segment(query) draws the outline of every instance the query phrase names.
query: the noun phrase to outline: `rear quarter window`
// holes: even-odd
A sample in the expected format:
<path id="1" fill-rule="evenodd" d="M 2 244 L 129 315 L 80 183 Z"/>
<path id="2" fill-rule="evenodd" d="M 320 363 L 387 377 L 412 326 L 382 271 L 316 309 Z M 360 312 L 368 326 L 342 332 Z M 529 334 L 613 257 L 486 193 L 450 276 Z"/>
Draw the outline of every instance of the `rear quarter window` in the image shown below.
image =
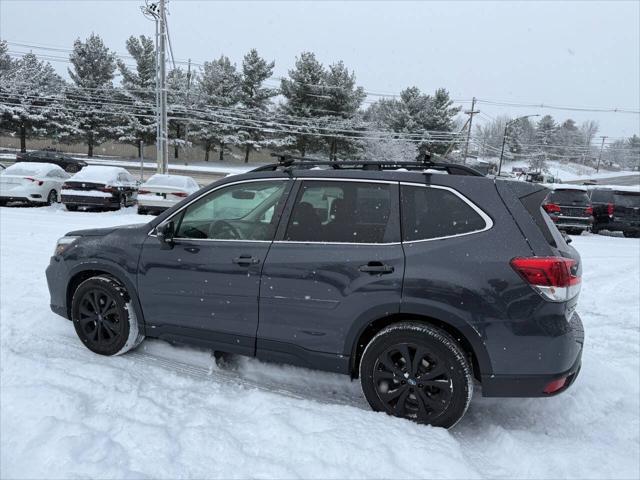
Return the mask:
<path id="1" fill-rule="evenodd" d="M 490 221 L 486 215 L 480 213 L 460 196 L 449 190 L 440 188 L 402 185 L 401 191 L 403 241 L 417 241 L 468 234 L 485 230 L 490 227 Z"/>

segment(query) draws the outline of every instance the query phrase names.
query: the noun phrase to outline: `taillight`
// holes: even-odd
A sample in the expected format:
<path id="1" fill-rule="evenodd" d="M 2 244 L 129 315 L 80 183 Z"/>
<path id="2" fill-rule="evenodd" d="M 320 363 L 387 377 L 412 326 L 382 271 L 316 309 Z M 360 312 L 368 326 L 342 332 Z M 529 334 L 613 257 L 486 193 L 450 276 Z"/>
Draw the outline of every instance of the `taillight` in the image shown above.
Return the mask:
<path id="1" fill-rule="evenodd" d="M 546 394 L 551 394 L 556 392 L 563 388 L 565 386 L 567 379 L 567 377 L 562 377 L 562 378 L 554 380 L 548 383 L 545 388 L 543 392 Z"/>
<path id="2" fill-rule="evenodd" d="M 547 213 L 560 213 L 561 210 L 559 205 L 552 203 L 546 203 L 542 205 L 544 209 Z"/>
<path id="3" fill-rule="evenodd" d="M 613 217 L 614 213 L 614 209 L 615 207 L 613 203 L 608 203 L 607 206 L 607 212 L 610 217 Z"/>
<path id="4" fill-rule="evenodd" d="M 151 193 L 150 191 L 146 190 L 138 190 L 138 194 L 147 194 Z"/>
<path id="5" fill-rule="evenodd" d="M 40 180 L 35 179 L 31 177 L 25 177 L 25 179 L 38 184 L 39 186 L 43 185 L 44 182 Z"/>
<path id="6" fill-rule="evenodd" d="M 585 209 L 585 214 L 587 215 L 591 215 L 589 216 L 593 215 L 593 208 L 590 206 Z"/>
<path id="7" fill-rule="evenodd" d="M 173 195 L 176 196 L 183 198 L 185 198 L 189 195 L 187 193 L 183 192 L 172 192 Z"/>
<path id="8" fill-rule="evenodd" d="M 511 260 L 511 265 L 522 277 L 529 284 L 545 298 L 552 301 L 566 301 L 576 296 L 580 292 L 581 278 L 577 274 L 578 267 L 576 261 L 572 259 L 561 257 L 519 257 Z"/>

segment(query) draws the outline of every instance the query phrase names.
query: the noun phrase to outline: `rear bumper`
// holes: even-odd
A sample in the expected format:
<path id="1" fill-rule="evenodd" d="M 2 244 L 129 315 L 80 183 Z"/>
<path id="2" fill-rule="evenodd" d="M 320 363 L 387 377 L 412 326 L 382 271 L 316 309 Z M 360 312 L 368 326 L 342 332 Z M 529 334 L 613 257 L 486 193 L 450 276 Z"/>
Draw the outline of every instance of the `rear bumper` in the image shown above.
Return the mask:
<path id="1" fill-rule="evenodd" d="M 557 395 L 567 390 L 575 381 L 581 369 L 581 362 L 584 340 L 584 330 L 582 322 L 578 314 L 574 312 L 569 323 L 570 330 L 568 334 L 570 342 L 566 347 L 575 353 L 575 358 L 571 366 L 567 369 L 543 374 L 523 375 L 515 375 L 511 374 L 505 375 L 482 375 L 482 392 L 484 397 L 545 397 Z M 561 379 L 565 380 L 563 385 L 550 393 L 545 393 L 545 389 L 553 382 Z M 568 352 L 558 352 L 558 356 L 563 356 Z"/>
<path id="2" fill-rule="evenodd" d="M 592 227 L 593 221 L 593 217 L 573 217 L 553 216 L 552 219 L 558 228 L 566 228 L 579 229 L 586 230 Z"/>

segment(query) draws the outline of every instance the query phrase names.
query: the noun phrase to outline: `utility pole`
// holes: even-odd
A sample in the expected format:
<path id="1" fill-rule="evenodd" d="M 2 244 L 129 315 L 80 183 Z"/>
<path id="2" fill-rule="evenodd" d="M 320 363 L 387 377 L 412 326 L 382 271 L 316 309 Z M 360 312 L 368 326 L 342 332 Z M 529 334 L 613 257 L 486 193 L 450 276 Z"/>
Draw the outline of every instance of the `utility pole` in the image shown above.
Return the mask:
<path id="1" fill-rule="evenodd" d="M 167 31 L 165 22 L 166 18 L 165 8 L 166 6 L 166 0 L 159 0 L 159 13 L 158 17 L 159 29 L 159 70 L 160 130 L 160 135 L 158 157 L 158 164 L 160 173 L 166 174 L 168 171 L 168 146 L 167 105 L 166 74 L 166 45 Z"/>
<path id="2" fill-rule="evenodd" d="M 500 177 L 503 160 L 504 152 L 508 131 L 510 125 L 517 122 L 517 121 L 532 117 L 536 117 L 541 116 L 538 114 L 528 115 L 522 116 L 506 122 L 503 137 L 503 139 L 499 163 L 497 174 Z"/>
<path id="3" fill-rule="evenodd" d="M 465 113 L 469 115 L 468 129 L 465 147 L 465 150 L 463 158 L 463 164 L 466 164 L 467 157 L 472 125 L 473 114 L 474 115 L 480 112 L 475 110 L 475 105 L 476 99 L 474 96 L 472 99 L 471 111 L 465 111 Z"/>
<path id="4" fill-rule="evenodd" d="M 188 141 L 189 131 L 189 120 L 188 120 L 190 113 L 190 95 L 191 73 L 191 60 L 189 57 L 188 62 L 187 78 L 186 93 L 186 97 L 185 102 L 186 100 L 187 114 L 187 120 L 185 123 L 185 135 L 184 133 L 185 144 L 186 145 Z M 185 165 L 188 165 L 186 154 L 185 156 Z"/>
<path id="5" fill-rule="evenodd" d="M 604 146 L 605 142 L 605 139 L 609 137 L 606 136 L 601 136 L 602 140 L 601 147 L 599 154 L 596 170 L 596 173 L 598 173 L 602 156 Z"/>

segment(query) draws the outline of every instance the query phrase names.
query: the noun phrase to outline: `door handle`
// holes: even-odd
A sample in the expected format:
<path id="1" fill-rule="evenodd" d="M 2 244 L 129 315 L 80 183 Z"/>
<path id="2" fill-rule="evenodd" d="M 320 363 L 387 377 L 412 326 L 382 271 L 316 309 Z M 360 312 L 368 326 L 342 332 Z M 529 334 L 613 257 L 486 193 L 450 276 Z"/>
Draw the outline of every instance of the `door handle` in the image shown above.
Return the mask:
<path id="1" fill-rule="evenodd" d="M 232 260 L 233 263 L 244 266 L 252 265 L 260 263 L 260 259 L 249 255 L 240 255 L 242 256 L 237 257 Z"/>
<path id="2" fill-rule="evenodd" d="M 394 267 L 390 265 L 383 264 L 380 262 L 369 262 L 368 264 L 359 266 L 359 271 L 366 273 L 375 274 L 385 274 L 394 272 Z"/>

